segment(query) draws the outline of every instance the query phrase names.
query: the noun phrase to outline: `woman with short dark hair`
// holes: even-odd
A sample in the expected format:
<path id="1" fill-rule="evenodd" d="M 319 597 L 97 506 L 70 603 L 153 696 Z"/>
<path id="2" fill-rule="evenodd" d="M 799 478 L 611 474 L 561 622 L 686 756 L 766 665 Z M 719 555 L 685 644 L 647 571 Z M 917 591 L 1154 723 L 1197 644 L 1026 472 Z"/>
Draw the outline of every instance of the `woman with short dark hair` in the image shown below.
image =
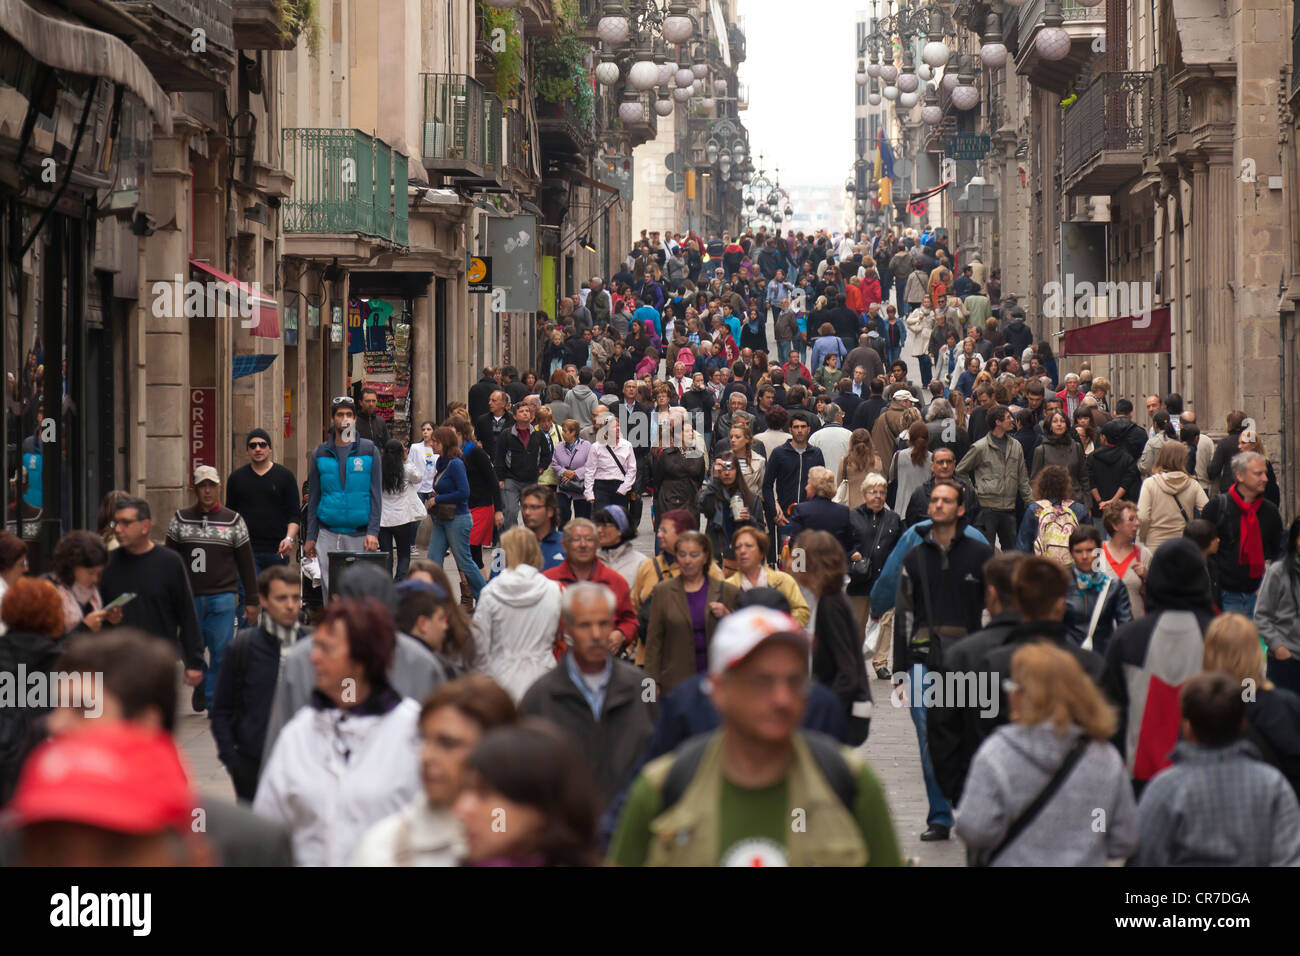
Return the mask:
<path id="1" fill-rule="evenodd" d="M 336 599 L 324 612 L 313 635 L 311 661 L 316 681 L 310 705 L 299 710 L 279 734 L 268 758 L 253 804 L 254 812 L 291 827 L 295 861 L 301 866 L 347 865 L 360 838 L 370 826 L 405 806 L 419 791 L 419 768 L 413 749 L 420 707 L 414 700 L 401 698 L 385 677 L 396 649 L 396 634 L 389 609 L 376 598 Z"/>
<path id="2" fill-rule="evenodd" d="M 120 607 L 105 612 L 98 587 L 100 576 L 108 561 L 108 551 L 99 535 L 88 531 L 72 531 L 57 544 L 53 553 L 50 577 L 60 594 L 64 616 L 64 633 L 79 630 L 99 631 L 105 622 L 113 624 L 120 623 L 122 615 Z"/>
<path id="3" fill-rule="evenodd" d="M 464 827 L 467 863 L 479 866 L 593 866 L 601 863 L 595 840 L 600 803 L 590 769 L 572 745 L 549 721 L 526 719 L 516 725 L 500 727 L 485 734 L 465 764 L 465 782 L 452 808 Z"/>

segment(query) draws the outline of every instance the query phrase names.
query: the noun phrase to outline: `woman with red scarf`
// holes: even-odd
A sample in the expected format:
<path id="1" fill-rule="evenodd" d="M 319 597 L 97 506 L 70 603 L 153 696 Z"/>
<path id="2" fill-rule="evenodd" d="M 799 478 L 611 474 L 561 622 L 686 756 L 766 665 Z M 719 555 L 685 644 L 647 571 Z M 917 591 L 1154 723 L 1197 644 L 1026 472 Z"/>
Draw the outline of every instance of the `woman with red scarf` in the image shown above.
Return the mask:
<path id="1" fill-rule="evenodd" d="M 1282 520 L 1277 508 L 1264 497 L 1268 479 L 1266 459 L 1257 453 L 1244 451 L 1230 461 L 1235 481 L 1226 492 L 1211 499 L 1202 516 L 1215 525 L 1220 537 L 1219 551 L 1210 557 L 1220 590 L 1218 603 L 1223 612 L 1237 612 L 1250 617 L 1254 614 L 1257 593 L 1268 562 L 1278 559 L 1284 543 Z"/>

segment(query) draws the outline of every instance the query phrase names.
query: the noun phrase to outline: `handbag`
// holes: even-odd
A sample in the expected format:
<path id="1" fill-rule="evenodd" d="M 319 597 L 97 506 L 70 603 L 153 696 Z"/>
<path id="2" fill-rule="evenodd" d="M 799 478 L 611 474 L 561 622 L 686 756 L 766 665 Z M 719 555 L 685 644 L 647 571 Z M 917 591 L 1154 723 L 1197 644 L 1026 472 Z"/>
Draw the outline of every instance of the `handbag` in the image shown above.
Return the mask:
<path id="1" fill-rule="evenodd" d="M 457 511 L 457 504 L 449 504 L 435 503 L 433 513 L 436 520 L 441 521 L 451 521 L 456 517 Z"/>
<path id="2" fill-rule="evenodd" d="M 561 482 L 558 486 L 558 491 L 567 494 L 571 496 L 580 498 L 585 495 L 585 486 L 584 482 L 577 479 L 574 479 Z"/>
<path id="3" fill-rule="evenodd" d="M 846 478 L 840 482 L 835 495 L 832 499 L 834 503 L 843 504 L 847 504 L 848 500 L 848 482 Z"/>
<path id="4" fill-rule="evenodd" d="M 978 856 L 974 862 L 974 866 L 990 866 L 996 859 L 1020 834 L 1037 816 L 1064 782 L 1087 748 L 1090 739 L 1086 734 L 1081 736 L 1068 753 L 1054 774 L 1031 804 L 1025 808 L 1008 829 L 1002 840 L 991 850 Z"/>

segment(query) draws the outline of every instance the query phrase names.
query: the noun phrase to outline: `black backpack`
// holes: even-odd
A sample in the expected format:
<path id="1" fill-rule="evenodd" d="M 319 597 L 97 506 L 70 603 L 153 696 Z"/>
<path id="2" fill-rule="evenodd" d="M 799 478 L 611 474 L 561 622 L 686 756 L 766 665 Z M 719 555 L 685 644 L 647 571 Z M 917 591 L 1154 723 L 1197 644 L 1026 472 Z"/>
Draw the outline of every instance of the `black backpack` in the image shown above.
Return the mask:
<path id="1" fill-rule="evenodd" d="M 852 815 L 857 794 L 856 774 L 843 756 L 840 744 L 832 737 L 815 731 L 799 730 L 799 734 L 808 746 L 820 772 L 848 812 Z M 661 813 L 679 801 L 696 774 L 705 749 L 713 738 L 714 734 L 701 734 L 688 740 L 675 751 L 675 756 L 661 790 Z"/>

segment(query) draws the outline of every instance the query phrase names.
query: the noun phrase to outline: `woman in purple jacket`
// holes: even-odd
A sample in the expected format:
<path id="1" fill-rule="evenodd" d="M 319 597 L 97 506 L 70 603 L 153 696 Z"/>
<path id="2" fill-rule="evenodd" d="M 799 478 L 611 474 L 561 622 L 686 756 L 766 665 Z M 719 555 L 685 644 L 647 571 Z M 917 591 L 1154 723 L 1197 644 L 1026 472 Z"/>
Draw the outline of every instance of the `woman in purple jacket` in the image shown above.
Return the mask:
<path id="1" fill-rule="evenodd" d="M 579 437 L 580 427 L 579 422 L 573 419 L 567 419 L 562 426 L 563 441 L 556 445 L 553 451 L 551 466 L 559 480 L 558 496 L 560 527 L 566 524 L 573 516 L 589 518 L 591 505 L 584 497 L 582 488 L 585 475 L 585 466 L 591 450 L 591 443 Z M 569 487 L 577 489 L 572 492 L 565 490 L 565 485 L 572 482 Z"/>

